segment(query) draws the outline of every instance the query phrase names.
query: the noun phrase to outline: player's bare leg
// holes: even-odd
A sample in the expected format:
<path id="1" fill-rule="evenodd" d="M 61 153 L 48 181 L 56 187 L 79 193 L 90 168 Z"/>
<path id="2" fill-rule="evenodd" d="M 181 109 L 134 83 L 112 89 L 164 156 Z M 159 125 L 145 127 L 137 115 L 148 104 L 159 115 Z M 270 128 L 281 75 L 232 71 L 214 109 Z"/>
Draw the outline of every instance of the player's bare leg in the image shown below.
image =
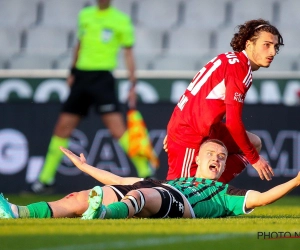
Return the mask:
<path id="1" fill-rule="evenodd" d="M 60 200 L 52 202 L 48 202 L 52 210 L 54 219 L 55 218 L 68 217 L 79 217 L 87 210 L 88 206 L 88 202 L 89 194 L 90 190 L 87 190 L 83 191 L 72 193 L 68 195 Z M 115 193 L 110 187 L 104 186 L 102 189 L 104 194 L 103 197 L 103 204 L 106 205 L 113 203 L 118 201 Z"/>
<path id="2" fill-rule="evenodd" d="M 85 191 L 75 192 L 70 194 L 59 200 L 50 202 L 43 202 L 43 201 L 22 206 L 10 203 L 6 200 L 2 194 L 0 194 L 0 218 L 69 218 L 80 217 L 88 207 L 88 202 L 90 189 Z M 110 187 L 106 186 L 102 188 L 103 192 L 103 205 L 107 205 L 119 201 L 114 191 Z"/>

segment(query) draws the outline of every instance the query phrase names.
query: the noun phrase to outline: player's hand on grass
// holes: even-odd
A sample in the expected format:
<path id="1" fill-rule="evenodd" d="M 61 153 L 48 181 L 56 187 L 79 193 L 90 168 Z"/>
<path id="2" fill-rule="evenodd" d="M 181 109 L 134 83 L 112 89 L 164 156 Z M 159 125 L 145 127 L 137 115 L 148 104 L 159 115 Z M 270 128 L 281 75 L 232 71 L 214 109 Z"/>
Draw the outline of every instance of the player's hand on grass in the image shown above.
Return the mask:
<path id="1" fill-rule="evenodd" d="M 165 152 L 168 152 L 167 141 L 167 135 L 166 135 L 163 142 L 163 148 Z"/>
<path id="2" fill-rule="evenodd" d="M 267 181 L 272 180 L 272 176 L 274 176 L 274 173 L 272 168 L 266 160 L 261 156 L 260 155 L 260 159 L 254 164 L 251 165 L 255 168 L 259 175 L 262 180 L 266 179 Z"/>
<path id="3" fill-rule="evenodd" d="M 60 150 L 73 162 L 75 166 L 79 168 L 79 169 L 83 171 L 84 166 L 86 163 L 86 159 L 83 154 L 82 152 L 80 155 L 80 157 L 75 154 L 71 151 L 63 147 L 60 147 Z"/>

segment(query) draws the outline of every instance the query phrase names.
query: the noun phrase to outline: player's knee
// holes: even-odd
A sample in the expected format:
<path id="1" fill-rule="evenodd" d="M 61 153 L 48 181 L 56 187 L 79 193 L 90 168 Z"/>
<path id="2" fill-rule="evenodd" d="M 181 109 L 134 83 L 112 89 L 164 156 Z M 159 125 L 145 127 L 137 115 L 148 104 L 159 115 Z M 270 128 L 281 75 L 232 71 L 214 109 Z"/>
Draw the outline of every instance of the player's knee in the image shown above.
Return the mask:
<path id="1" fill-rule="evenodd" d="M 84 202 L 87 203 L 89 191 L 87 190 L 84 191 L 76 192 L 71 193 L 66 196 L 65 195 L 65 199 L 69 200 L 70 202 L 74 202 L 76 201 L 80 203 Z"/>
<path id="2" fill-rule="evenodd" d="M 258 152 L 260 152 L 262 147 L 262 141 L 261 140 L 257 135 L 253 144 L 257 151 Z"/>
<path id="3" fill-rule="evenodd" d="M 84 190 L 86 191 L 74 192 L 70 194 L 65 197 L 66 201 L 66 203 L 65 204 L 70 207 L 72 207 L 72 212 L 73 210 L 74 215 L 79 216 L 88 208 L 88 202 L 89 190 Z"/>
<path id="4" fill-rule="evenodd" d="M 77 201 L 81 203 L 85 203 L 88 204 L 87 200 L 88 202 L 89 192 L 91 190 L 83 190 L 85 191 L 76 192 L 76 197 Z"/>
<path id="5" fill-rule="evenodd" d="M 145 204 L 145 197 L 142 191 L 138 190 L 133 190 L 129 192 L 125 195 L 125 197 L 120 201 L 124 201 L 129 200 L 131 204 L 134 209 L 134 214 L 136 214 L 138 213 L 144 208 Z"/>
<path id="6" fill-rule="evenodd" d="M 71 193 L 65 196 L 65 198 L 69 200 L 69 199 L 73 199 L 76 198 L 77 194 L 78 196 L 78 192 L 74 192 L 72 193 Z"/>
<path id="7" fill-rule="evenodd" d="M 256 135 L 252 133 L 248 132 L 247 131 L 248 137 L 250 140 L 250 141 L 257 151 L 257 152 L 261 152 L 260 151 L 262 147 L 262 142 L 260 138 L 261 137 L 259 137 Z"/>

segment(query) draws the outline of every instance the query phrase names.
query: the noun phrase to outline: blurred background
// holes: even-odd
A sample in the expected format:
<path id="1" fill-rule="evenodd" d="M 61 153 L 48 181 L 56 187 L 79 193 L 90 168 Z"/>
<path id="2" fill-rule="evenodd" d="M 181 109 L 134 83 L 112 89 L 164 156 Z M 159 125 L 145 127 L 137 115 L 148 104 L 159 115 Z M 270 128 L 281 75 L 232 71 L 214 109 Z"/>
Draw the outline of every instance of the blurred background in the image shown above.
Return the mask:
<path id="1" fill-rule="evenodd" d="M 217 54 L 226 51 L 230 51 L 230 41 L 237 25 L 251 19 L 264 18 L 277 26 L 284 38 L 285 47 L 278 56 L 278 60 L 274 61 L 270 69 L 274 71 L 296 71 L 300 69 L 300 53 L 298 39 L 300 18 L 298 12 L 300 5 L 298 0 L 253 0 L 249 1 L 237 0 L 132 0 L 113 0 L 111 4 L 131 16 L 136 29 L 136 40 L 135 53 L 139 70 L 187 70 L 196 71 L 206 62 Z M 79 10 L 85 6 L 95 4 L 95 0 L 0 0 L 0 45 L 1 49 L 0 58 L 0 69 L 68 69 L 71 61 L 72 49 L 76 41 L 76 21 Z M 120 60 L 118 69 L 124 69 L 124 62 Z"/>
<path id="2" fill-rule="evenodd" d="M 167 171 L 166 155 L 162 148 L 162 142 L 170 115 L 179 98 L 195 74 L 208 61 L 220 53 L 231 51 L 230 42 L 237 26 L 247 20 L 261 18 L 268 20 L 280 30 L 285 46 L 281 49 L 269 69 L 262 69 L 254 73 L 253 85 L 247 95 L 244 116 L 245 128 L 261 136 L 263 143 L 262 154 L 271 162 L 276 174 L 271 186 L 280 183 L 295 175 L 300 169 L 300 74 L 300 49 L 299 45 L 300 29 L 300 1 L 296 0 L 152 0 L 113 0 L 111 4 L 131 16 L 135 27 L 136 43 L 134 49 L 138 77 L 137 92 L 139 96 L 139 107 L 144 117 L 155 148 L 161 160 L 161 166 L 157 173 L 157 179 L 163 179 Z M 73 48 L 76 43 L 76 25 L 78 12 L 85 6 L 96 4 L 94 0 L 0 0 L 0 191 L 5 192 L 18 193 L 34 180 L 43 164 L 46 151 L 61 104 L 68 95 L 68 86 L 64 83 L 71 64 Z M 74 152 L 83 152 L 88 156 L 91 164 L 125 176 L 135 175 L 135 171 L 122 151 L 116 146 L 96 115 L 91 114 L 74 133 L 73 137 L 76 142 L 73 147 Z M 73 167 L 70 162 L 64 161 L 60 167 L 57 179 L 59 193 L 89 188 L 94 185 L 93 181 Z M 232 183 L 249 189 L 255 184 L 257 188 L 265 189 L 270 187 L 270 183 L 260 181 L 255 172 L 249 168 Z M 118 79 L 118 95 L 123 104 L 126 98 L 124 94 L 128 84 L 123 58 L 120 54 L 118 67 L 115 74 Z"/>

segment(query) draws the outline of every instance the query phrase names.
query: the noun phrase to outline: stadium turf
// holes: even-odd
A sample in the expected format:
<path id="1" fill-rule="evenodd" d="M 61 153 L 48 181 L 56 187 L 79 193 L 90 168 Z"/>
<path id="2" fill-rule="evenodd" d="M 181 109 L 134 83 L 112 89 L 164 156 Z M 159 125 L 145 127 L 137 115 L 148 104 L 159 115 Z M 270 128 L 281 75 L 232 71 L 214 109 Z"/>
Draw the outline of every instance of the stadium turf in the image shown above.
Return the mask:
<path id="1" fill-rule="evenodd" d="M 298 249 L 300 242 L 300 197 L 287 197 L 267 207 L 258 208 L 251 214 L 237 217 L 214 219 L 141 219 L 119 220 L 103 220 L 83 221 L 79 219 L 38 219 L 0 220 L 0 250 L 25 249 L 54 250 L 78 250 L 101 249 L 141 249 L 145 250 L 162 249 L 220 249 L 224 250 L 229 249 L 270 249 L 274 250 L 291 249 Z M 23 205 L 34 201 L 58 199 L 58 196 L 44 197 L 20 197 L 7 195 L 11 202 Z"/>

